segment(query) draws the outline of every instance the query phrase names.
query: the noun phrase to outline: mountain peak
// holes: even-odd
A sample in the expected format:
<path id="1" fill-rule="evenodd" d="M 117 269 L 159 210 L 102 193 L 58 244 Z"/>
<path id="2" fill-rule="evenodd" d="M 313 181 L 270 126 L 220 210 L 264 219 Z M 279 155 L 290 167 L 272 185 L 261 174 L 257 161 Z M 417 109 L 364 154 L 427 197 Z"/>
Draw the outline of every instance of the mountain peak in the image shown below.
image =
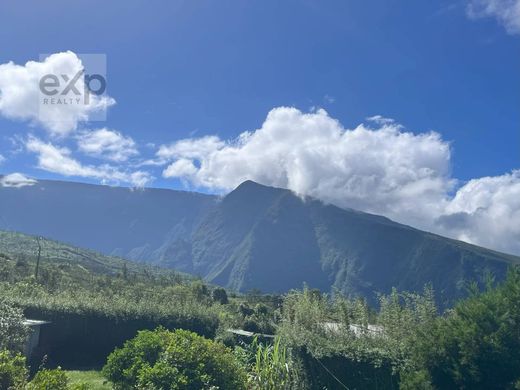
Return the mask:
<path id="1" fill-rule="evenodd" d="M 225 196 L 224 200 L 224 204 L 237 206 L 250 207 L 253 205 L 257 207 L 262 204 L 269 203 L 276 197 L 282 193 L 288 191 L 283 189 L 267 186 L 250 180 L 246 180 Z"/>
<path id="2" fill-rule="evenodd" d="M 260 188 L 258 187 L 265 188 L 273 188 L 275 187 L 271 187 L 248 179 L 244 181 L 236 187 L 233 191 L 246 188 Z"/>

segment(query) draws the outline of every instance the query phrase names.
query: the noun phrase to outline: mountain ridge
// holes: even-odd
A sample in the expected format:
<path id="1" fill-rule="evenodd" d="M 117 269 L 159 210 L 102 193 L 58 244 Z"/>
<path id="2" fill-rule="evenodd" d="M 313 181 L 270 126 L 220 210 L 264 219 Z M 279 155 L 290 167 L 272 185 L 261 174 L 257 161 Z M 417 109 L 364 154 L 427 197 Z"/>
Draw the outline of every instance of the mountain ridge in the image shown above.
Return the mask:
<path id="1" fill-rule="evenodd" d="M 395 222 L 385 217 L 327 204 L 310 197 L 301 197 L 288 190 L 245 181 L 224 197 L 193 192 L 159 189 L 132 190 L 125 188 L 42 180 L 32 186 L 19 188 L 0 188 L 0 229 L 9 228 L 31 234 L 40 234 L 80 246 L 201 276 L 210 282 L 241 291 L 257 289 L 268 292 L 282 292 L 301 287 L 305 283 L 325 291 L 337 289 L 348 295 L 360 295 L 373 299 L 375 292 L 387 292 L 393 287 L 416 291 L 431 282 L 445 301 L 462 296 L 465 282 L 472 280 L 483 283 L 486 273 L 490 272 L 500 279 L 504 277 L 508 264 L 520 264 L 520 258 L 444 237 Z"/>

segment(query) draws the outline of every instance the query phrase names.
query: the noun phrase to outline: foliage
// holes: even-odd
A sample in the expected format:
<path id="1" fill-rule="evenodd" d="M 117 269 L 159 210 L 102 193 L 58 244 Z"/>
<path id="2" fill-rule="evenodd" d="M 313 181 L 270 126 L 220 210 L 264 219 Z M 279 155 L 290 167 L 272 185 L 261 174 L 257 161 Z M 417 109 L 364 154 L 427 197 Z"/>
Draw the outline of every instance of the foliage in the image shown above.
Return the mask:
<path id="1" fill-rule="evenodd" d="M 3 298 L 0 298 L 0 350 L 4 350 L 4 349 L 22 352 L 29 330 L 23 323 L 23 315 L 22 310 L 5 301 Z"/>
<path id="2" fill-rule="evenodd" d="M 138 276 L 131 277 L 127 280 L 117 276 L 111 276 L 88 271 L 80 264 L 56 263 L 44 258 L 41 268 L 41 277 L 37 283 L 32 277 L 32 267 L 18 267 L 14 261 L 4 263 L 0 262 L 0 295 L 5 301 L 23 308 L 29 311 L 52 315 L 54 313 L 81 315 L 87 317 L 96 315 L 120 321 L 132 319 L 141 319 L 158 323 L 166 321 L 180 324 L 194 321 L 209 329 L 217 327 L 219 309 L 209 300 L 201 300 L 199 294 L 194 294 L 194 290 L 200 291 L 208 288 L 198 282 L 192 287 L 192 281 L 166 277 L 160 279 L 153 274 L 144 273 Z"/>
<path id="3" fill-rule="evenodd" d="M 76 386 L 76 390 L 108 390 L 112 389 L 108 382 L 102 375 L 99 371 L 66 371 L 71 387 Z"/>
<path id="4" fill-rule="evenodd" d="M 434 327 L 423 333 L 422 338 L 418 340 L 416 359 L 418 363 L 428 371 L 433 384 L 437 388 L 496 389 L 513 389 L 520 378 L 520 268 L 512 268 L 504 283 L 495 288 L 490 288 L 484 293 L 478 293 L 467 299 L 459 302 L 452 311 L 437 320 Z"/>
<path id="5" fill-rule="evenodd" d="M 69 386 L 69 380 L 65 372 L 59 368 L 55 369 L 48 369 L 44 368 L 39 371 L 36 374 L 29 384 L 27 388 L 29 390 L 71 390 Z"/>
<path id="6" fill-rule="evenodd" d="M 212 292 L 212 298 L 214 302 L 217 302 L 224 305 L 224 304 L 228 304 L 228 298 L 226 290 L 222 288 L 214 288 Z"/>
<path id="7" fill-rule="evenodd" d="M 280 338 L 276 337 L 273 344 L 262 344 L 256 337 L 250 345 L 244 344 L 235 348 L 235 354 L 249 372 L 249 385 L 251 389 L 266 390 L 280 390 L 289 389 L 296 378 L 292 362 L 286 347 L 281 342 Z"/>
<path id="8" fill-rule="evenodd" d="M 20 390 L 24 389 L 28 373 L 25 364 L 25 358 L 18 353 L 14 353 L 3 349 L 0 353 L 0 389 L 7 389 Z"/>
<path id="9" fill-rule="evenodd" d="M 115 350 L 108 358 L 107 363 L 103 370 L 104 375 L 112 382 L 117 389 L 141 388 L 146 389 L 191 389 L 195 390 L 212 388 L 229 389 L 243 389 L 245 384 L 245 373 L 239 365 L 230 350 L 219 343 L 206 339 L 191 332 L 183 330 L 170 331 L 159 328 L 154 331 L 142 331 L 133 339 L 126 342 L 123 348 Z"/>
<path id="10" fill-rule="evenodd" d="M 303 292 L 293 291 L 287 296 L 284 302 L 282 319 L 278 332 L 294 350 L 303 351 L 300 355 L 304 361 L 307 371 L 321 366 L 327 376 L 331 378 L 331 382 L 346 381 L 352 386 L 358 383 L 366 388 L 379 387 L 383 384 L 392 384 L 397 380 L 399 372 L 414 366 L 413 355 L 414 346 L 422 331 L 429 328 L 437 315 L 433 297 L 433 291 L 427 287 L 423 294 L 401 293 L 394 289 L 391 294 L 379 296 L 380 310 L 375 314 L 364 300 L 358 299 L 350 300 L 338 293 L 333 296 L 327 296 L 315 290 L 304 288 Z M 343 367 L 349 366 L 350 370 L 335 371 L 324 367 L 324 359 L 338 368 L 338 358 L 344 359 Z M 319 376 L 314 374 L 312 381 Z"/>

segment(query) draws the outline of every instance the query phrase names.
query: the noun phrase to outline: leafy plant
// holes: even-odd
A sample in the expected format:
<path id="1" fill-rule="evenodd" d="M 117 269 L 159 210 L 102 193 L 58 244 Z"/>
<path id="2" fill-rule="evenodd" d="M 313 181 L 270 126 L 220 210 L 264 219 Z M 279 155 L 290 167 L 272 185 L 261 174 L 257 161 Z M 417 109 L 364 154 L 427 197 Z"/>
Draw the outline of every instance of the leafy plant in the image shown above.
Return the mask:
<path id="1" fill-rule="evenodd" d="M 25 359 L 22 355 L 5 350 L 0 351 L 0 389 L 21 390 L 25 388 L 26 381 L 28 374 L 25 364 Z"/>
<path id="2" fill-rule="evenodd" d="M 282 390 L 288 388 L 290 381 L 291 372 L 289 359 L 287 355 L 287 349 L 281 344 L 281 340 L 278 336 L 272 345 L 265 345 L 258 342 L 257 338 L 255 338 L 252 346 L 256 351 L 254 363 L 252 366 L 252 370 L 250 382 L 255 389 L 264 390 Z"/>
<path id="3" fill-rule="evenodd" d="M 69 385 L 69 381 L 67 376 L 65 372 L 59 368 L 55 369 L 46 369 L 44 368 L 38 371 L 32 380 L 27 387 L 27 390 L 70 390 Z"/>
<path id="4" fill-rule="evenodd" d="M 164 390 L 173 389 L 190 389 L 194 390 L 216 388 L 233 390 L 244 388 L 246 380 L 245 373 L 236 360 L 231 351 L 219 343 L 206 339 L 191 332 L 183 330 L 170 331 L 160 328 L 153 331 L 141 331 L 136 338 L 128 341 L 123 348 L 115 350 L 108 358 L 107 363 L 103 369 L 103 373 L 114 385 L 115 389 L 127 389 L 131 388 Z"/>
<path id="5" fill-rule="evenodd" d="M 0 351 L 5 349 L 22 352 L 29 330 L 23 323 L 23 315 L 22 310 L 10 304 L 3 299 L 0 299 Z"/>

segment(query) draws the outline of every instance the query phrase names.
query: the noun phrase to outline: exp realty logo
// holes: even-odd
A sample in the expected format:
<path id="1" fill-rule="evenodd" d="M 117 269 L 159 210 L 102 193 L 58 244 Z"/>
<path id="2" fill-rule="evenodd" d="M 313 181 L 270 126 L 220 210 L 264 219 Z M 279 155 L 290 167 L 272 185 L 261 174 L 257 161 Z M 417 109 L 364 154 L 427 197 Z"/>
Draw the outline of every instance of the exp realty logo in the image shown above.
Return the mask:
<path id="1" fill-rule="evenodd" d="M 102 54 L 77 54 L 78 60 L 74 63 L 66 63 L 48 73 L 40 75 L 39 80 L 39 100 L 40 110 L 58 109 L 59 106 L 75 106 L 79 110 L 84 110 L 90 113 L 96 113 L 97 117 L 89 119 L 98 120 L 106 120 L 106 110 L 97 110 L 96 107 L 106 92 L 107 88 L 106 67 L 106 55 Z M 40 58 L 42 61 L 50 55 L 41 53 Z"/>

